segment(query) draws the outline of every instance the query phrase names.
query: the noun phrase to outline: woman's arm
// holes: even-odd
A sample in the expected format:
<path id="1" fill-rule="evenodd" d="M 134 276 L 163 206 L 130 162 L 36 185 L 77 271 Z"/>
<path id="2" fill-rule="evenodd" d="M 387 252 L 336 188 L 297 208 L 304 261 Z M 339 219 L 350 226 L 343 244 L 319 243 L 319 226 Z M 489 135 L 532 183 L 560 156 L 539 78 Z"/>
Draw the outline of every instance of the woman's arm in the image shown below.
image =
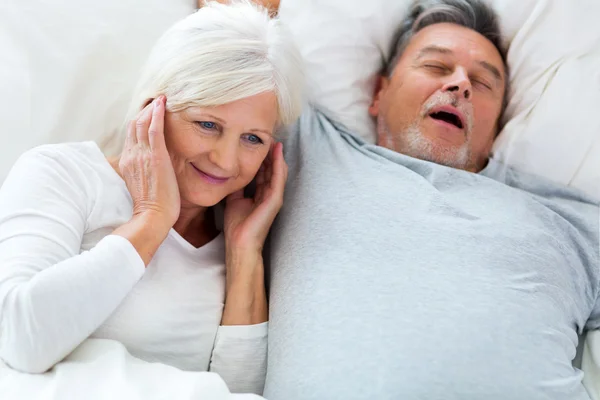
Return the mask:
<path id="1" fill-rule="evenodd" d="M 266 375 L 267 357 L 268 312 L 264 281 L 264 270 L 261 255 L 256 253 L 234 254 L 228 252 L 226 259 L 226 298 L 221 325 L 218 330 L 209 370 L 218 373 L 227 384 L 232 393 L 251 393 L 262 394 Z"/>
<path id="2" fill-rule="evenodd" d="M 288 171 L 283 155 L 283 147 L 281 143 L 275 143 L 256 176 L 256 191 L 253 198 L 245 198 L 242 190 L 228 196 L 225 209 L 226 275 L 226 297 L 221 326 L 218 331 L 210 367 L 211 371 L 218 372 L 223 378 L 232 392 L 250 392 L 262 394 L 266 375 L 267 355 L 267 322 L 268 314 L 262 254 L 264 243 L 269 230 L 282 205 L 284 189 Z"/>
<path id="3" fill-rule="evenodd" d="M 35 150 L 22 157 L 11 171 L 0 191 L 0 357 L 14 369 L 30 373 L 43 373 L 66 356 L 104 322 L 118 306 L 144 272 L 144 264 L 132 245 L 123 237 L 110 235 L 101 240 L 92 250 L 80 254 L 81 242 L 87 223 L 89 200 L 84 192 L 85 186 L 77 183 L 97 183 L 82 174 L 76 165 L 47 150 Z M 137 236 L 133 229 L 130 237 Z"/>
<path id="4" fill-rule="evenodd" d="M 288 170 L 283 154 L 283 144 L 274 142 L 255 178 L 256 188 L 253 198 L 246 198 L 242 190 L 227 196 L 224 217 L 224 226 L 226 250 L 226 299 L 221 325 L 246 325 L 267 322 L 268 316 L 262 254 L 265 241 L 271 226 L 282 205 Z"/>
<path id="5" fill-rule="evenodd" d="M 226 257 L 226 299 L 221 324 L 224 325 L 252 325 L 262 323 L 268 321 L 268 311 L 265 286 L 264 281 L 264 269 L 262 255 L 257 252 L 238 252 L 234 251 L 229 251 Z"/>
<path id="6" fill-rule="evenodd" d="M 264 389 L 267 364 L 268 311 L 264 279 L 264 269 L 262 257 L 259 251 L 247 251 L 229 247 L 226 252 L 226 296 L 221 325 L 218 329 L 210 365 L 209 371 L 218 373 L 227 384 L 232 393 L 255 393 L 261 395 Z"/>
<path id="7" fill-rule="evenodd" d="M 125 154 L 121 161 L 127 183 L 134 201 L 134 217 L 102 240 L 92 250 L 80 254 L 83 235 L 89 224 L 88 218 L 97 202 L 104 200 L 95 197 L 94 188 L 104 185 L 94 172 L 84 168 L 72 153 L 62 153 L 47 147 L 29 152 L 19 160 L 0 189 L 0 358 L 15 369 L 32 373 L 44 372 L 67 355 L 101 325 L 114 311 L 143 274 L 144 269 L 168 233 L 180 204 L 168 207 L 171 182 L 165 184 L 160 172 L 160 165 L 167 165 L 165 176 L 173 171 L 164 143 L 158 149 L 166 154 L 154 158 L 152 163 L 144 162 L 142 156 L 134 151 L 138 146 L 153 154 L 153 144 L 144 143 L 151 137 L 152 142 L 161 144 L 164 100 L 153 110 L 148 108 L 130 128 Z M 153 165 L 153 173 L 139 170 L 145 165 Z M 160 193 L 147 192 L 147 186 Z M 139 182 L 133 182 L 130 175 L 135 175 Z M 161 156 L 169 163 L 160 164 Z M 137 160 L 138 167 L 128 165 Z M 151 184 L 142 180 L 152 178 Z M 173 189 L 178 194 L 175 181 Z M 164 210 L 170 210 L 166 218 Z M 133 135 L 137 135 L 133 146 Z"/>

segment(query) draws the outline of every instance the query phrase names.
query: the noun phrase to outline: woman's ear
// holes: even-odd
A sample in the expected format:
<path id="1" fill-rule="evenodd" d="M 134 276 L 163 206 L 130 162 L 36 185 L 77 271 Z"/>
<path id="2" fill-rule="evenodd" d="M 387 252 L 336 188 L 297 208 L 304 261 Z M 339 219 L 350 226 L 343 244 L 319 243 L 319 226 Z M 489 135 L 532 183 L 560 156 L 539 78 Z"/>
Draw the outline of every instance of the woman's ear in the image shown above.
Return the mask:
<path id="1" fill-rule="evenodd" d="M 369 108 L 369 113 L 372 117 L 376 117 L 379 115 L 381 98 L 382 98 L 389 85 L 389 79 L 381 74 L 376 83 L 374 92 L 373 96 L 373 100 Z"/>

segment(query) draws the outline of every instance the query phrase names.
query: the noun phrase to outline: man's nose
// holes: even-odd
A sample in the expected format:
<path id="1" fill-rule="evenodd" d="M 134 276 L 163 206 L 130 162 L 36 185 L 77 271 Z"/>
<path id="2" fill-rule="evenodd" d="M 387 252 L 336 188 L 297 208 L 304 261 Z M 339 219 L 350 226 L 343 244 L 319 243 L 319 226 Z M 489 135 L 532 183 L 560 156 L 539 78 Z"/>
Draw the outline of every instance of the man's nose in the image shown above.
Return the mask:
<path id="1" fill-rule="evenodd" d="M 472 86 L 468 75 L 465 70 L 461 68 L 457 68 L 452 75 L 449 76 L 448 80 L 444 86 L 443 91 L 454 92 L 460 97 L 462 97 L 467 100 L 471 99 L 472 91 Z"/>

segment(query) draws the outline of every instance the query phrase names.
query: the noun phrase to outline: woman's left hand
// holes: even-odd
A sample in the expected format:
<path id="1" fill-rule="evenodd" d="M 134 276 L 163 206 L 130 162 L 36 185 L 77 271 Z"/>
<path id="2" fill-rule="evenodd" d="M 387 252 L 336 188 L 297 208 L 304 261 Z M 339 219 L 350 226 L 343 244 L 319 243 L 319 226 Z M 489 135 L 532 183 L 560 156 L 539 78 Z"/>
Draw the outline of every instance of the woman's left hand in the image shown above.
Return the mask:
<path id="1" fill-rule="evenodd" d="M 224 217 L 224 229 L 227 251 L 256 252 L 261 253 L 269 230 L 282 205 L 285 185 L 287 179 L 288 169 L 283 154 L 283 147 L 282 143 L 275 143 L 259 170 L 256 177 L 256 191 L 253 198 L 244 198 L 243 189 L 227 196 Z"/>

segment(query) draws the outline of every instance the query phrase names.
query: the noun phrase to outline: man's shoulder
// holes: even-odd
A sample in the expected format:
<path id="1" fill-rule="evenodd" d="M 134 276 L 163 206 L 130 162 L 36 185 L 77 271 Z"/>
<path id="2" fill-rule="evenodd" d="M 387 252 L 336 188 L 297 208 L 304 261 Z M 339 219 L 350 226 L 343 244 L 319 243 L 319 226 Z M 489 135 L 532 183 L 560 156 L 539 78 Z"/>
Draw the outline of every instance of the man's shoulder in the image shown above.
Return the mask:
<path id="1" fill-rule="evenodd" d="M 503 183 L 513 188 L 525 191 L 538 198 L 547 200 L 551 202 L 580 204 L 583 208 L 598 209 L 600 206 L 600 201 L 580 190 L 525 171 L 506 164 L 501 161 L 491 158 L 487 167 L 480 173 L 483 175 Z"/>
<path id="2" fill-rule="evenodd" d="M 300 116 L 296 121 L 285 129 L 282 136 L 285 142 L 292 146 L 309 147 L 318 146 L 326 142 L 338 145 L 337 143 L 341 141 L 351 141 L 359 145 L 365 144 L 364 140 L 351 129 L 343 124 L 332 112 L 320 106 L 310 103 L 306 103 Z"/>
<path id="3" fill-rule="evenodd" d="M 335 130 L 339 130 L 341 126 L 337 124 L 334 118 L 332 118 L 332 114 L 325 109 L 312 103 L 306 103 L 300 116 L 295 123 L 291 125 L 292 128 L 298 130 L 310 130 L 306 133 L 313 133 L 317 131 L 334 129 Z"/>
<path id="4" fill-rule="evenodd" d="M 579 233 L 578 238 L 583 238 L 589 245 L 598 258 L 598 250 L 600 246 L 600 201 L 580 190 L 518 169 L 507 165 L 497 160 L 492 159 L 482 174 L 499 181 L 512 188 L 526 193 L 534 200 L 535 204 L 542 206 L 551 213 L 543 213 L 546 217 L 550 214 L 551 218 L 545 218 L 548 225 L 561 230 L 561 234 L 571 235 L 568 231 L 574 230 Z"/>

